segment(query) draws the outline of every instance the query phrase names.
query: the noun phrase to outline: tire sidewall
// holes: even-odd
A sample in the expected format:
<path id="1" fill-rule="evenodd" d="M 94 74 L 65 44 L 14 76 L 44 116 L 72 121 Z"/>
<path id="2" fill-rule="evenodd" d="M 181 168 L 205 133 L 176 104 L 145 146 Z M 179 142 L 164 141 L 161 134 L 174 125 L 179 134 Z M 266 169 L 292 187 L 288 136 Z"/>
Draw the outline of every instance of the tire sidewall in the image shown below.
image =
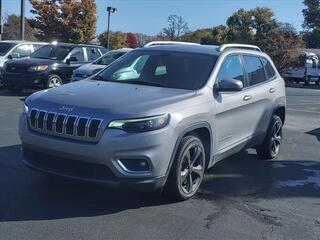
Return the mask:
<path id="1" fill-rule="evenodd" d="M 272 158 L 276 157 L 278 155 L 279 151 L 277 153 L 273 153 L 273 151 L 271 150 L 272 140 L 271 142 L 273 135 L 273 129 L 276 123 L 279 122 L 280 122 L 281 126 L 280 132 L 281 130 L 281 136 L 283 136 L 283 125 L 282 121 L 280 117 L 276 115 L 274 115 L 272 119 L 272 122 L 269 129 L 268 134 L 267 140 L 268 144 L 268 149 L 269 153 Z M 281 146 L 281 140 L 280 142 L 280 148 Z"/>

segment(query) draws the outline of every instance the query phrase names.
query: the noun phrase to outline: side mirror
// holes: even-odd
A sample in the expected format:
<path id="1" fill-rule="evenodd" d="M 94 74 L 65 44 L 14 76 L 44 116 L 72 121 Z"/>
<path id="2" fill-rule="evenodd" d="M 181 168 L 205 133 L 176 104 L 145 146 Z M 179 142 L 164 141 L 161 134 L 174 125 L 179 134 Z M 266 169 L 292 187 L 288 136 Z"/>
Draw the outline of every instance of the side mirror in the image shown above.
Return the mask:
<path id="1" fill-rule="evenodd" d="M 66 62 L 67 64 L 71 64 L 71 62 L 76 62 L 79 60 L 75 57 L 71 57 L 67 59 Z"/>
<path id="2" fill-rule="evenodd" d="M 241 91 L 243 88 L 243 82 L 239 80 L 235 79 L 223 79 L 223 80 L 219 82 L 219 83 L 216 87 L 216 91 L 221 92 L 219 91 L 232 92 Z"/>
<path id="3" fill-rule="evenodd" d="M 8 59 L 12 60 L 13 59 L 20 58 L 20 54 L 18 53 L 13 53 L 9 55 L 8 54 Z"/>

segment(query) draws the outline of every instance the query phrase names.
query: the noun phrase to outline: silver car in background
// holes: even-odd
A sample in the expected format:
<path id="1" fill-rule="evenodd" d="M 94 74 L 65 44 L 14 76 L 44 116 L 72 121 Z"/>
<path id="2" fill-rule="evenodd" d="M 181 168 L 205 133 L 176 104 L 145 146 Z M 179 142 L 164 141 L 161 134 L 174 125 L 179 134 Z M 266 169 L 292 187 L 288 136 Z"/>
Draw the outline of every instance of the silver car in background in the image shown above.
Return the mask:
<path id="1" fill-rule="evenodd" d="M 25 100 L 25 111 L 21 114 L 19 132 L 22 143 L 24 163 L 33 169 L 57 175 L 115 186 L 128 186 L 145 190 L 160 189 L 165 194 L 176 199 L 183 200 L 193 197 L 202 182 L 205 170 L 213 166 L 219 161 L 246 148 L 253 147 L 261 159 L 271 159 L 278 155 L 282 138 L 282 127 L 284 123 L 286 103 L 284 82 L 269 56 L 255 46 L 236 44 L 226 44 L 219 47 L 193 44 L 155 44 L 131 51 L 90 79 L 35 93 Z"/>
<path id="2" fill-rule="evenodd" d="M 113 50 L 111 51 L 102 56 L 93 62 L 88 64 L 86 64 L 74 70 L 73 73 L 71 80 L 72 82 L 81 80 L 89 77 L 97 73 L 104 68 L 109 65 L 120 57 L 127 53 L 131 51 L 133 49 L 127 48 L 121 48 L 123 49 Z"/>

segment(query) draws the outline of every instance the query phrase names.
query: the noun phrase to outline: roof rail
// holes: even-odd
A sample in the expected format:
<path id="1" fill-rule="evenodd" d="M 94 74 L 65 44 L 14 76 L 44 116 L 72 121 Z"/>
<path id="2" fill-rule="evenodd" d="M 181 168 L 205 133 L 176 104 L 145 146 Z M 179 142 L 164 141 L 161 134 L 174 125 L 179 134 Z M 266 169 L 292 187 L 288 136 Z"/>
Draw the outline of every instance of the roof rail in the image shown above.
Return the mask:
<path id="1" fill-rule="evenodd" d="M 144 47 L 147 47 L 159 45 L 201 45 L 197 43 L 186 42 L 170 41 L 153 41 L 151 42 L 150 42 L 144 45 Z"/>
<path id="2" fill-rule="evenodd" d="M 223 51 L 229 48 L 236 48 L 245 49 L 254 50 L 262 52 L 260 48 L 258 46 L 245 44 L 225 44 L 221 45 L 218 49 L 219 51 Z"/>

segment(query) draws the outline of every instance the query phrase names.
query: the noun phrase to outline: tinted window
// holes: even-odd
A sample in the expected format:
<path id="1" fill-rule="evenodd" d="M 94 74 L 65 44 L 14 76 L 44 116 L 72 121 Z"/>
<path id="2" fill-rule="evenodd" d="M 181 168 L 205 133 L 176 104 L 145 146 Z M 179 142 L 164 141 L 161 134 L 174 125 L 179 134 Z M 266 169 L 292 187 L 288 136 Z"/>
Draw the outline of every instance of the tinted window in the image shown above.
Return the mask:
<path id="1" fill-rule="evenodd" d="M 26 44 L 22 45 L 21 45 L 17 47 L 17 48 L 12 51 L 11 55 L 12 55 L 17 58 L 20 58 L 29 56 L 32 52 L 32 45 Z"/>
<path id="2" fill-rule="evenodd" d="M 68 46 L 61 46 L 51 45 L 47 45 L 40 48 L 31 55 L 32 58 L 50 59 L 55 60 L 62 60 L 66 57 L 70 50 L 70 47 Z"/>
<path id="3" fill-rule="evenodd" d="M 276 75 L 276 73 L 272 65 L 271 64 L 267 59 L 261 58 L 261 60 L 265 69 L 267 76 L 268 79 L 273 79 Z"/>
<path id="4" fill-rule="evenodd" d="M 35 51 L 42 47 L 43 46 L 45 45 L 35 44 L 33 44 L 34 51 Z"/>
<path id="5" fill-rule="evenodd" d="M 123 53 L 117 53 L 115 54 L 109 54 L 105 55 L 99 59 L 95 62 L 92 64 L 103 65 L 108 65 L 110 64 L 117 59 L 123 55 L 125 54 Z"/>
<path id="6" fill-rule="evenodd" d="M 100 57 L 101 56 L 100 53 L 97 48 L 91 48 L 87 47 L 86 50 L 88 58 L 88 61 L 93 61 Z"/>
<path id="7" fill-rule="evenodd" d="M 0 42 L 0 56 L 3 56 L 14 46 L 16 45 L 12 43 Z"/>
<path id="8" fill-rule="evenodd" d="M 171 88 L 175 88 L 195 90 L 203 87 L 207 80 L 216 61 L 216 56 L 192 53 L 185 53 L 169 51 L 144 51 L 140 50 L 127 53 L 122 57 L 121 61 L 117 61 L 104 70 L 94 78 L 106 81 L 123 82 L 137 84 L 160 86 Z"/>
<path id="9" fill-rule="evenodd" d="M 264 69 L 260 60 L 258 57 L 250 56 L 243 56 L 244 61 L 245 69 L 248 75 L 249 86 L 251 86 L 265 81 L 266 79 Z"/>
<path id="10" fill-rule="evenodd" d="M 84 58 L 83 48 L 81 47 L 76 47 L 78 48 L 74 48 L 71 52 L 69 57 L 75 57 L 77 60 L 77 62 L 83 62 L 85 61 Z"/>
<path id="11" fill-rule="evenodd" d="M 103 55 L 107 53 L 109 51 L 105 48 L 99 48 L 99 49 Z"/>
<path id="12" fill-rule="evenodd" d="M 244 82 L 244 76 L 243 65 L 242 67 L 240 56 L 233 55 L 235 56 L 230 56 L 226 57 L 220 69 L 217 80 L 218 82 L 224 79 L 236 79 L 241 81 Z"/>

